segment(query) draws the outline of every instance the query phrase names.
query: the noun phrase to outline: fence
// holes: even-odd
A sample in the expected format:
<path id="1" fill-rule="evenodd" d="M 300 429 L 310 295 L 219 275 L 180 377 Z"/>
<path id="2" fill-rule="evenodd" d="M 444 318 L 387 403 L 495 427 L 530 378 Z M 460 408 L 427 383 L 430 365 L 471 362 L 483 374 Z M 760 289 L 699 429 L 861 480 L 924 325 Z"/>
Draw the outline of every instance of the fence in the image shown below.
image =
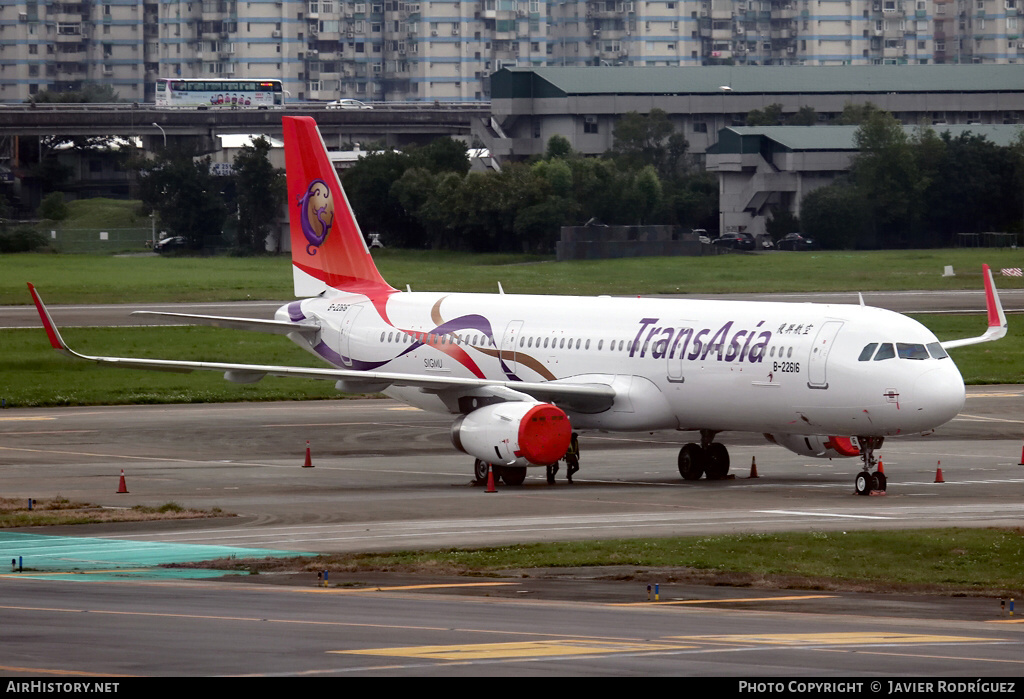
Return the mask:
<path id="1" fill-rule="evenodd" d="M 1017 247 L 1018 236 L 1016 233 L 996 232 L 984 232 L 980 233 L 957 233 L 957 247 Z"/>
<path id="2" fill-rule="evenodd" d="M 50 246 L 60 252 L 71 253 L 102 253 L 125 252 L 142 252 L 150 250 L 153 232 L 150 227 L 128 228 L 109 228 L 105 229 L 93 228 L 49 229 L 40 226 L 37 230 L 45 237 Z"/>

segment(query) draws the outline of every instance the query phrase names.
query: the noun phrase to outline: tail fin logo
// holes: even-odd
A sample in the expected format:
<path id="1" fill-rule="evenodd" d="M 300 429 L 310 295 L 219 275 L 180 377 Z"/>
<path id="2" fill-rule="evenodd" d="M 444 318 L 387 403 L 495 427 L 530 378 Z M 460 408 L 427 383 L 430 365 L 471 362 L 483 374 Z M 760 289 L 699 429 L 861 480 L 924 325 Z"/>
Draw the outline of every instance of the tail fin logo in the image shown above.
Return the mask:
<path id="1" fill-rule="evenodd" d="M 320 246 L 324 243 L 334 222 L 335 212 L 334 200 L 329 187 L 322 179 L 315 179 L 309 184 L 305 193 L 300 200 L 298 204 L 301 214 L 299 218 L 302 230 L 308 243 L 306 247 L 307 253 L 311 256 L 316 255 Z"/>

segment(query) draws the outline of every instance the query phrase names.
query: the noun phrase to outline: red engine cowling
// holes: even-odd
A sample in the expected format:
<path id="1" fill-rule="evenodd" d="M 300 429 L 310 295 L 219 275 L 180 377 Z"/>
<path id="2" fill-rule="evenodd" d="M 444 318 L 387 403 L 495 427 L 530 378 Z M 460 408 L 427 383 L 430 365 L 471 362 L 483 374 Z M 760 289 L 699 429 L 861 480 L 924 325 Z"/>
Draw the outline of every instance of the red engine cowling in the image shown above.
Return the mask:
<path id="1" fill-rule="evenodd" d="M 556 462 L 564 456 L 569 446 L 571 435 L 571 427 L 567 415 L 556 406 L 544 403 L 504 402 L 482 407 L 458 418 L 451 427 L 452 444 L 461 451 L 489 463 L 510 466 L 546 465 Z"/>
<path id="2" fill-rule="evenodd" d="M 765 436 L 769 441 L 784 447 L 795 453 L 805 456 L 824 458 L 839 458 L 860 456 L 861 452 L 856 437 L 826 437 L 817 435 L 767 434 Z"/>

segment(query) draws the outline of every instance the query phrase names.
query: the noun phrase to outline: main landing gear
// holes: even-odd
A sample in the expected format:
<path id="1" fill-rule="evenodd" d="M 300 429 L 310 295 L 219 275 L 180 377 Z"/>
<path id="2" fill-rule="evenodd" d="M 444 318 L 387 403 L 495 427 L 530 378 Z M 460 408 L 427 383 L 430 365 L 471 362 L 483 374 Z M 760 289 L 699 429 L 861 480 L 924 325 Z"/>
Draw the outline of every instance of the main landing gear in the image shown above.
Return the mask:
<path id="1" fill-rule="evenodd" d="M 706 474 L 708 480 L 721 480 L 727 478 L 730 465 L 728 450 L 723 444 L 712 442 L 717 432 L 709 430 L 701 430 L 701 444 L 691 443 L 684 445 L 680 451 L 678 459 L 678 466 L 681 476 L 686 480 L 699 480 L 701 476 Z"/>
<path id="2" fill-rule="evenodd" d="M 488 480 L 488 468 L 492 469 L 495 481 L 501 480 L 506 484 L 512 486 L 522 485 L 526 477 L 526 467 L 517 467 L 497 465 L 492 465 L 480 459 L 476 459 L 474 463 L 474 480 L 477 485 L 486 485 Z"/>
<path id="3" fill-rule="evenodd" d="M 883 437 L 858 437 L 863 465 L 862 471 L 855 477 L 855 489 L 857 494 L 865 496 L 870 495 L 871 491 L 885 491 L 887 487 L 887 480 L 883 471 L 870 472 L 876 467 L 877 461 L 874 456 L 874 449 L 882 447 Z"/>
<path id="4" fill-rule="evenodd" d="M 498 465 L 494 465 L 477 458 L 474 463 L 474 480 L 477 485 L 486 485 L 488 480 L 488 469 L 491 469 L 495 481 L 502 480 L 506 484 L 512 486 L 522 485 L 525 480 L 527 471 L 526 467 L 518 467 Z M 577 433 L 572 433 L 570 445 L 564 457 L 567 468 L 567 480 L 571 485 L 573 476 L 579 469 L 579 452 L 578 437 Z M 548 484 L 554 484 L 556 475 L 559 470 L 559 463 L 555 463 L 546 465 L 546 475 Z"/>

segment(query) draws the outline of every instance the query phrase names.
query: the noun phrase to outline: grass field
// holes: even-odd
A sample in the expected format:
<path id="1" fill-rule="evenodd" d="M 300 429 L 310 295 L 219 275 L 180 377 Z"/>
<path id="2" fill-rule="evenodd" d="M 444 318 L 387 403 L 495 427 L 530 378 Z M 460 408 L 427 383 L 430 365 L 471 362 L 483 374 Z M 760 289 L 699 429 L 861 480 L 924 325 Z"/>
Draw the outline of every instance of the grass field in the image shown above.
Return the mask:
<path id="1" fill-rule="evenodd" d="M 1024 588 L 1024 529 L 959 529 L 951 528 L 931 530 L 781 533 L 526 544 L 494 548 L 355 554 L 322 557 L 302 563 L 309 570 L 389 570 L 478 575 L 509 575 L 517 571 L 561 567 L 618 566 L 659 569 L 666 578 L 682 582 L 738 586 L 894 592 L 901 591 L 1012 597 L 1019 599 Z M 241 570 L 290 568 L 297 564 L 292 560 L 224 561 L 224 568 L 239 566 Z"/>
<path id="2" fill-rule="evenodd" d="M 1024 266 L 1024 249 L 959 249 L 953 250 L 783 253 L 556 262 L 549 258 L 524 255 L 479 255 L 432 251 L 386 250 L 373 253 L 383 276 L 397 289 L 432 290 L 496 292 L 499 280 L 507 293 L 544 293 L 568 295 L 687 293 L 843 291 L 981 289 L 981 265 L 986 262 L 995 269 Z M 283 256 L 249 257 L 183 257 L 18 254 L 0 256 L 0 306 L 29 304 L 25 282 L 35 283 L 49 303 L 137 303 L 162 301 L 287 300 L 292 297 L 290 258 Z M 999 288 L 1024 288 L 1024 279 L 999 277 Z M 953 265 L 956 276 L 942 277 L 944 266 Z"/>
<path id="3" fill-rule="evenodd" d="M 527 545 L 505 548 L 319 558 L 313 565 L 346 569 L 410 569 L 487 575 L 519 568 L 613 565 L 673 568 L 675 575 L 714 584 L 951 592 L 957 594 L 1022 595 L 1024 534 L 1018 529 L 950 530 L 909 532 L 774 534 Z M 450 253 L 387 250 L 375 254 L 384 277 L 398 289 L 495 292 L 498 280 L 509 293 L 618 294 L 945 289 L 981 289 L 981 263 L 999 267 L 1024 267 L 1024 253 L 1016 250 L 962 250 L 772 254 L 558 263 L 546 258 L 517 255 L 476 256 Z M 25 281 L 36 283 L 49 304 L 268 299 L 286 301 L 292 297 L 290 265 L 287 257 L 235 258 L 116 257 L 52 255 L 0 255 L 0 305 L 29 304 Z M 31 406 L 329 398 L 337 395 L 331 382 L 268 377 L 255 385 L 235 385 L 213 372 L 181 374 L 100 368 L 65 358 L 50 349 L 43 330 L 0 331 L 0 396 L 8 407 Z M 66 328 L 65 337 L 77 350 L 98 354 L 317 366 L 317 360 L 282 338 L 217 328 Z M 953 350 L 953 356 L 968 383 L 1024 383 L 1024 324 L 1011 316 L 1009 337 L 999 342 Z M 983 316 L 931 316 L 917 318 L 943 339 L 974 336 L 985 330 Z M 998 278 L 999 288 L 1021 288 L 1022 280 Z M 943 266 L 954 265 L 956 277 L 942 277 Z"/>
<path id="4" fill-rule="evenodd" d="M 88 362 L 72 360 L 52 350 L 42 328 L 0 331 L 0 397 L 8 407 L 44 407 L 48 406 L 326 399 L 340 397 L 331 381 L 268 377 L 255 384 L 236 384 L 225 381 L 219 372 L 200 371 L 189 374 L 98 367 Z M 257 333 L 202 327 L 154 327 L 146 328 L 67 328 L 61 332 L 72 348 L 85 353 L 154 358 L 312 366 L 323 366 L 317 359 L 284 338 Z M 1005 383 L 1024 383 L 1024 322 L 1011 322 L 1009 335 L 999 342 L 954 349 L 952 355 L 968 384 Z M 962 316 L 929 315 L 917 317 L 943 340 L 980 335 L 986 326 L 983 315 Z"/>
<path id="5" fill-rule="evenodd" d="M 507 292 L 600 294 L 706 292 L 981 288 L 981 262 L 996 266 L 1024 266 L 1024 252 L 1013 250 L 939 250 L 935 251 L 730 255 L 696 258 L 660 258 L 564 263 L 523 255 L 493 255 L 387 250 L 375 253 L 383 274 L 397 287 L 495 292 L 499 280 Z M 0 304 L 22 304 L 30 301 L 24 282 L 33 280 L 48 303 L 104 303 L 270 299 L 285 301 L 292 297 L 290 259 L 283 256 L 251 258 L 128 257 L 39 254 L 0 255 Z M 16 330 L 0 333 L 0 397 L 9 406 L 33 406 L 337 398 L 332 382 L 268 377 L 255 385 L 230 384 L 211 371 L 186 374 L 108 369 L 72 361 L 50 350 L 42 331 Z M 217 328 L 158 328 L 65 329 L 65 337 L 74 348 L 87 353 L 164 358 L 316 366 L 316 359 L 280 337 Z M 1011 318 L 1009 337 L 999 342 L 957 349 L 952 353 L 967 383 L 1024 383 L 1024 326 Z M 979 316 L 931 316 L 918 318 L 943 340 L 977 335 L 984 331 L 985 319 Z M 1020 278 L 998 278 L 1000 288 L 1021 287 Z M 958 271 L 955 277 L 942 277 L 942 268 L 949 263 Z"/>

